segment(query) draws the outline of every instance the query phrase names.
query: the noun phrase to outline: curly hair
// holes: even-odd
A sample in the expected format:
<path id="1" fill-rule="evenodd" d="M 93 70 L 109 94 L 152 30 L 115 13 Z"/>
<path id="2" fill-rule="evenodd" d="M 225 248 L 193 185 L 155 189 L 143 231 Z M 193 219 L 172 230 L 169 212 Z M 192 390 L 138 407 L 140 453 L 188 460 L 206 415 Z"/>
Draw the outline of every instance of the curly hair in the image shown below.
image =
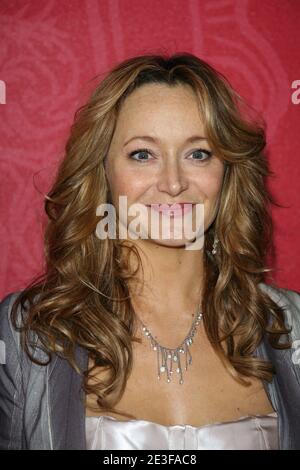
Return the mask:
<path id="1" fill-rule="evenodd" d="M 272 175 L 264 151 L 266 143 L 264 121 L 246 115 L 250 108 L 232 87 L 226 78 L 205 61 L 190 53 L 178 53 L 170 56 L 149 54 L 127 59 L 110 70 L 92 92 L 87 102 L 76 111 L 70 134 L 50 192 L 45 197 L 45 211 L 48 217 L 44 233 L 45 267 L 43 273 L 22 291 L 13 306 L 11 317 L 14 327 L 21 332 L 22 346 L 32 361 L 47 366 L 52 359 L 52 353 L 62 355 L 83 378 L 82 383 L 85 393 L 96 395 L 98 408 L 131 417 L 131 414 L 118 411 L 115 407 L 123 394 L 133 365 L 132 341 L 142 341 L 135 336 L 135 314 L 130 298 L 128 283 L 142 267 L 141 258 L 136 248 L 117 239 L 100 239 L 95 235 L 97 222 L 96 207 L 110 200 L 110 191 L 104 168 L 105 158 L 108 152 L 122 103 L 131 92 L 146 84 L 189 85 L 194 91 L 210 145 L 226 165 L 218 212 L 215 220 L 207 230 L 203 249 L 204 269 L 202 309 L 204 327 L 209 340 L 225 366 L 234 378 L 245 386 L 250 385 L 244 377 L 253 377 L 270 381 L 276 372 L 272 364 L 252 354 L 266 333 L 272 347 L 280 349 L 291 347 L 290 342 L 280 342 L 281 335 L 289 333 L 284 320 L 284 310 L 258 287 L 267 272 L 273 271 L 265 266 L 269 250 L 273 250 L 271 204 L 276 204 L 266 185 L 265 178 Z M 76 363 L 74 349 L 78 346 L 85 348 L 94 362 L 92 367 L 82 371 Z M 47 363 L 42 363 L 32 356 L 30 349 L 32 331 L 36 334 L 48 358 Z M 107 371 L 106 379 L 90 382 L 94 370 Z M 210 254 L 215 234 L 219 237 L 219 244 L 216 256 Z M 17 306 L 22 305 L 22 325 L 17 325 Z M 130 271 L 129 257 L 136 256 L 137 268 Z"/>

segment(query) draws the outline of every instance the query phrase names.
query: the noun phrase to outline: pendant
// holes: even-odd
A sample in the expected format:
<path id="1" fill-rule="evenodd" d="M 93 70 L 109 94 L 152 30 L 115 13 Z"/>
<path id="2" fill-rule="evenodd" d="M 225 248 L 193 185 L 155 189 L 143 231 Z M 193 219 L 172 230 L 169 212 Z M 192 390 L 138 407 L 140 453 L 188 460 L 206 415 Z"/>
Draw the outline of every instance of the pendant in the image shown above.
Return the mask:
<path id="1" fill-rule="evenodd" d="M 198 326 L 202 318 L 202 313 L 197 313 L 190 330 L 188 334 L 180 346 L 174 349 L 166 348 L 160 345 L 153 337 L 148 329 L 144 324 L 142 328 L 144 335 L 151 341 L 150 348 L 157 352 L 157 364 L 158 380 L 160 380 L 162 374 L 166 374 L 167 382 L 171 382 L 174 370 L 179 377 L 179 384 L 184 384 L 181 359 L 182 357 L 183 362 L 185 357 L 185 370 L 187 371 L 188 367 L 192 362 L 192 356 L 189 347 L 193 342 L 193 338 L 195 334 L 197 326 Z"/>

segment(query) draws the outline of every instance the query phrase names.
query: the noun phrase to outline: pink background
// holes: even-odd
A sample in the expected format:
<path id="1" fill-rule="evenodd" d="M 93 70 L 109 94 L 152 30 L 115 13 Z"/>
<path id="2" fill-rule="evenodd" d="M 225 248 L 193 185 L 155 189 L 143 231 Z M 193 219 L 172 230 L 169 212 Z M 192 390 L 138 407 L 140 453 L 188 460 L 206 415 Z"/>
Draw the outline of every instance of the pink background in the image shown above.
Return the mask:
<path id="1" fill-rule="evenodd" d="M 125 58 L 146 53 L 172 53 L 180 51 L 192 52 L 210 63 L 227 76 L 237 91 L 262 113 L 267 122 L 268 155 L 275 177 L 270 179 L 269 186 L 283 208 L 273 210 L 276 229 L 275 242 L 277 253 L 275 279 L 279 286 L 300 291 L 298 270 L 300 258 L 299 239 L 299 197 L 298 186 L 300 170 L 299 118 L 300 106 L 292 103 L 292 82 L 300 79 L 300 0 L 74 0 L 70 1 L 56 0 L 0 0 L 0 79 L 6 83 L 6 104 L 0 104 L 0 178 L 0 233 L 1 253 L 0 276 L 0 298 L 10 292 L 23 288 L 43 267 L 42 224 L 43 219 L 43 194 L 49 190 L 52 176 L 62 152 L 75 111 L 84 100 L 89 86 L 88 81 Z"/>

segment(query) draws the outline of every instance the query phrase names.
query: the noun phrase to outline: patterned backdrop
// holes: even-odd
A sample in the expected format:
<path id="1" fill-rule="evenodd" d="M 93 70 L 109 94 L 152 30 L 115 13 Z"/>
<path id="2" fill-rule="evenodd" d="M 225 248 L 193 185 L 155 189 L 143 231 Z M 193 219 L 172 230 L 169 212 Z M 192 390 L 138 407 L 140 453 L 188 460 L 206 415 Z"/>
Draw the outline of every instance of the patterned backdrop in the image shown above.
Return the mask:
<path id="1" fill-rule="evenodd" d="M 61 156 L 75 110 L 85 99 L 95 76 L 106 72 L 114 65 L 125 58 L 146 53 L 172 53 L 180 51 L 192 52 L 210 63 L 227 76 L 239 93 L 264 116 L 267 123 L 268 155 L 274 176 L 269 180 L 269 187 L 282 207 L 274 209 L 276 258 L 271 266 L 275 268 L 274 278 L 280 286 L 300 291 L 300 281 L 297 268 L 300 264 L 299 234 L 299 199 L 300 154 L 299 131 L 300 103 L 300 0 L 35 0 L 0 0 L 0 120 L 0 167 L 1 177 L 0 194 L 1 298 L 8 293 L 25 287 L 43 268 L 42 225 L 46 219 L 43 210 L 43 194 L 49 190 L 57 163 Z"/>

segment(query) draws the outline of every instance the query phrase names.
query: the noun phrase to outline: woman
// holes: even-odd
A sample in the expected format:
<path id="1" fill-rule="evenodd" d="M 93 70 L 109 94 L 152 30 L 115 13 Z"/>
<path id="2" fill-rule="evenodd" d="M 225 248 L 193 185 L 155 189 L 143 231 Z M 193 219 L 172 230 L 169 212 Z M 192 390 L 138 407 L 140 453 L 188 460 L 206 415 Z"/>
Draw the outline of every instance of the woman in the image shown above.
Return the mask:
<path id="1" fill-rule="evenodd" d="M 271 246 L 272 225 L 270 205 L 273 201 L 265 186 L 265 177 L 270 174 L 263 151 L 266 143 L 263 124 L 242 115 L 243 101 L 223 76 L 202 60 L 191 54 L 177 54 L 170 57 L 147 55 L 129 59 L 115 67 L 96 88 L 89 100 L 76 115 L 53 188 L 46 197 L 45 209 L 49 219 L 45 235 L 46 273 L 21 292 L 9 294 L 1 303 L 1 338 L 7 345 L 7 358 L 0 371 L 0 448 L 23 449 L 300 449 L 300 373 L 293 348 L 299 332 L 300 293 L 264 283 L 266 253 Z M 116 209 L 116 220 L 102 210 L 105 203 Z M 143 209 L 137 223 L 130 209 L 136 204 Z M 174 223 L 181 219 L 192 231 L 188 233 Z M 120 197 L 125 197 L 127 208 L 120 204 Z M 171 236 L 165 237 L 164 221 Z M 103 228 L 104 221 L 108 228 L 106 237 Z"/>

